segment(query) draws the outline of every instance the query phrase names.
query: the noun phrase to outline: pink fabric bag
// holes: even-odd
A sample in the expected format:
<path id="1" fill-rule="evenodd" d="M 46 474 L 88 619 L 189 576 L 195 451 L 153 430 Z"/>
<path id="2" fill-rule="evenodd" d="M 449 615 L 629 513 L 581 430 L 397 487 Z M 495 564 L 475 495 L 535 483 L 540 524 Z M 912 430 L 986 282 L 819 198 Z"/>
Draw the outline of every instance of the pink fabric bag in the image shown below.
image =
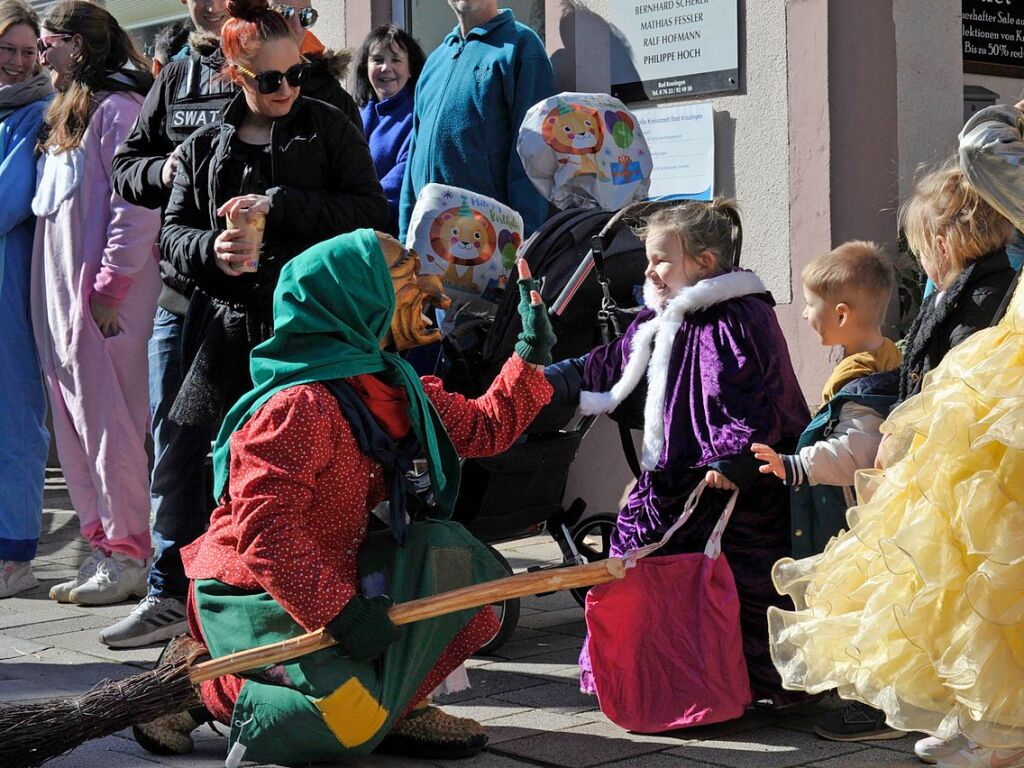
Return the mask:
<path id="1" fill-rule="evenodd" d="M 591 588 L 586 599 L 586 620 L 589 633 L 589 652 L 600 708 L 610 720 L 625 729 L 647 734 L 720 722 L 740 717 L 752 699 L 742 642 L 739 599 L 731 570 L 721 551 L 721 537 L 737 500 L 734 492 L 702 553 L 672 555 L 642 559 L 664 545 L 691 516 L 706 485 L 702 482 L 689 498 L 679 519 L 659 542 L 625 556 L 633 564 L 625 579 Z"/>

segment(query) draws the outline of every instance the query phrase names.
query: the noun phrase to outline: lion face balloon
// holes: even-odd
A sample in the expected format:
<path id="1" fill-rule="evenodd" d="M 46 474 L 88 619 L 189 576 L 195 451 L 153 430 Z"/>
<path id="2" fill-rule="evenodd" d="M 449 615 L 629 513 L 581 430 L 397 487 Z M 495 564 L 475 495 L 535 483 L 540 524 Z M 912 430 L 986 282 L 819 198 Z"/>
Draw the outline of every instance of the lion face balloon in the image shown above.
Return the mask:
<path id="1" fill-rule="evenodd" d="M 393 343 L 398 352 L 441 340 L 439 329 L 430 327 L 431 323 L 423 311 L 427 305 L 447 310 L 452 301 L 444 294 L 440 278 L 436 275 L 420 276 L 420 261 L 415 252 L 406 250 L 394 237 L 377 231 L 378 241 L 390 271 L 396 298 L 396 304 L 389 336 L 386 341 Z"/>
<path id="2" fill-rule="evenodd" d="M 452 208 L 442 212 L 435 220 L 431 227 L 429 237 L 431 246 L 436 254 L 455 265 L 463 267 L 477 266 L 488 261 L 496 250 L 497 238 L 494 227 L 484 215 L 465 204 L 459 208 Z"/>
<path id="3" fill-rule="evenodd" d="M 604 138 L 604 130 L 600 116 L 597 111 L 577 104 L 559 106 L 551 110 L 544 122 L 542 132 L 545 142 L 559 153 L 570 155 L 579 155 L 596 154 L 602 149 Z"/>

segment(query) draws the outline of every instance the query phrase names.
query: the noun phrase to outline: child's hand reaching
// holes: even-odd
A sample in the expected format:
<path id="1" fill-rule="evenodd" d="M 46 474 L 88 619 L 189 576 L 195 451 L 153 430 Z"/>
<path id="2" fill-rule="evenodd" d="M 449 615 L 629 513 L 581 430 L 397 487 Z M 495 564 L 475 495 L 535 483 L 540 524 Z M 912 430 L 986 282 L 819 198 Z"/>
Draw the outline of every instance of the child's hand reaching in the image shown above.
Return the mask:
<path id="1" fill-rule="evenodd" d="M 764 444 L 754 443 L 751 448 L 755 458 L 766 463 L 758 468 L 759 472 L 763 474 L 773 474 L 780 479 L 785 480 L 785 471 L 781 457 L 774 449 L 769 446 Z"/>
<path id="2" fill-rule="evenodd" d="M 733 491 L 737 490 L 737 486 L 724 475 L 720 472 L 715 470 L 710 470 L 706 473 L 705 480 L 709 487 L 716 489 Z"/>

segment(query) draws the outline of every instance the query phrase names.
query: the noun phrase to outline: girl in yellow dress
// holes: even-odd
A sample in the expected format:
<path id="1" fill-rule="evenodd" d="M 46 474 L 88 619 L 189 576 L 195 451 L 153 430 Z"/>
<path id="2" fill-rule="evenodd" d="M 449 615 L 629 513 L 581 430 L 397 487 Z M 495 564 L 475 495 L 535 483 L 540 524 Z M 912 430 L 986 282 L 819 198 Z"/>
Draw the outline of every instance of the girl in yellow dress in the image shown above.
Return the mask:
<path id="1" fill-rule="evenodd" d="M 1024 765 L 1024 503 L 1024 293 L 1018 290 L 1000 324 L 977 332 L 945 354 L 941 363 L 923 378 L 921 391 L 903 402 L 883 425 L 885 469 L 859 472 L 856 491 L 861 504 L 848 511 L 849 531 L 832 540 L 822 554 L 799 561 L 785 559 L 776 564 L 772 577 L 779 591 L 792 597 L 796 611 L 769 608 L 771 651 L 786 687 L 815 693 L 835 688 L 840 696 L 883 710 L 889 725 L 902 731 L 922 731 L 949 742 L 961 736 L 965 748 L 941 758 L 938 765 L 961 768 L 1015 768 Z M 958 250 L 998 229 L 1008 237 L 1013 228 L 976 195 L 964 192 L 965 183 L 951 184 L 959 172 L 947 169 L 927 177 L 901 214 L 910 245 L 939 289 L 939 303 Z M 928 219 L 920 214 L 930 208 L 935 217 Z"/>

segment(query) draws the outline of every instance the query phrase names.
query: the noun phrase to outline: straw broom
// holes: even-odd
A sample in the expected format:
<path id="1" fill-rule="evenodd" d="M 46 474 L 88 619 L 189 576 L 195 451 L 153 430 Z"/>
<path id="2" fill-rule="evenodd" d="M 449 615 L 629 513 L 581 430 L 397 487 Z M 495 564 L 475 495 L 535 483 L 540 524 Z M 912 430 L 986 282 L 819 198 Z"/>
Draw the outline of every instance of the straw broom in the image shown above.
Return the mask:
<path id="1" fill-rule="evenodd" d="M 305 635 L 196 664 L 185 658 L 119 681 L 104 681 L 80 697 L 14 705 L 0 708 L 0 765 L 32 768 L 63 754 L 86 741 L 107 736 L 125 728 L 200 705 L 195 686 L 205 681 L 285 661 L 335 645 L 333 639 L 322 629 Z M 492 603 L 540 593 L 586 587 L 625 577 L 625 565 L 621 559 L 612 558 L 595 563 L 515 575 L 392 606 L 388 614 L 395 624 L 402 625 Z"/>

